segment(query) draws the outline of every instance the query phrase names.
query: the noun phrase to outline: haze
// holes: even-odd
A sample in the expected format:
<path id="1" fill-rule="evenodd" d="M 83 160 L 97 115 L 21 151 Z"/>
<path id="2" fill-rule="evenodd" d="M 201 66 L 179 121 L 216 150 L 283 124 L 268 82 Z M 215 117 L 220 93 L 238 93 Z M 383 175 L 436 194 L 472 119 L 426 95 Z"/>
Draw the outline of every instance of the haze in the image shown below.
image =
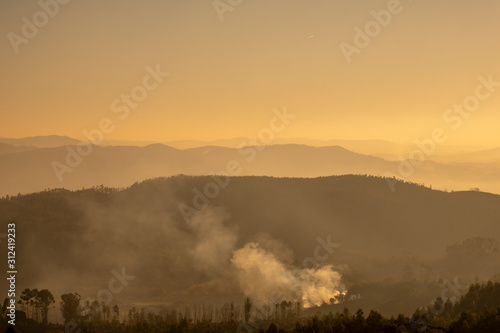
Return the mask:
<path id="1" fill-rule="evenodd" d="M 401 1 L 401 14 L 393 15 L 391 23 L 348 63 L 339 46 L 343 41 L 354 45 L 355 27 L 362 27 L 373 18 L 369 11 L 386 9 L 388 1 L 314 1 L 261 1 L 244 2 L 224 14 L 222 22 L 211 2 L 145 0 L 140 2 L 111 0 L 107 1 L 72 1 L 60 7 L 59 13 L 26 44 L 19 44 L 17 55 L 8 38 L 3 38 L 0 53 L 2 104 L 1 137 L 18 137 L 58 134 L 83 139 L 82 130 L 95 128 L 105 116 L 120 124 L 106 139 L 146 141 L 211 140 L 253 135 L 268 122 L 272 108 L 286 105 L 300 119 L 279 136 L 290 138 L 326 139 L 380 139 L 409 143 L 429 136 L 433 128 L 446 126 L 450 133 L 448 144 L 470 145 L 493 148 L 500 145 L 500 139 L 496 133 L 499 120 L 500 94 L 493 94 L 456 132 L 443 122 L 443 112 L 474 92 L 478 77 L 491 75 L 500 82 L 498 19 L 500 4 L 495 0 L 471 1 Z M 121 123 L 111 109 L 111 102 L 141 83 L 146 67 L 157 65 L 171 75 Z M 31 18 L 40 8 L 37 2 L 7 0 L 0 4 L 0 29 L 5 37 L 10 32 L 21 35 L 23 16 Z"/>
<path id="2" fill-rule="evenodd" d="M 268 333 L 341 332 L 345 333 L 500 332 L 500 46 L 500 2 L 496 0 L 247 0 L 106 0 L 4 0 L 0 2 L 0 149 L 0 259 L 7 276 L 0 283 L 0 332 L 191 333 L 209 332 Z"/>

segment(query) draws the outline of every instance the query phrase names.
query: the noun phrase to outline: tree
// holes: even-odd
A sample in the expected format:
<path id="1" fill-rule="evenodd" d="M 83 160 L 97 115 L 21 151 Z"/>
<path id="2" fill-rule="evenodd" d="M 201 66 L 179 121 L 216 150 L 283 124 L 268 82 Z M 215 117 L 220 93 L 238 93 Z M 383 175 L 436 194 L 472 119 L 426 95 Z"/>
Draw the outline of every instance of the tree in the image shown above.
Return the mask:
<path id="1" fill-rule="evenodd" d="M 266 333 L 278 333 L 278 330 L 275 324 L 273 323 L 271 323 L 271 324 L 267 330 Z"/>
<path id="2" fill-rule="evenodd" d="M 105 301 L 101 302 L 102 313 L 103 315 L 103 320 L 108 321 L 109 321 L 110 307 L 106 305 Z"/>
<path id="3" fill-rule="evenodd" d="M 61 295 L 61 310 L 65 323 L 67 323 L 77 318 L 78 310 L 79 305 L 81 297 L 79 294 L 75 293 L 67 293 L 69 294 L 65 294 Z"/>
<path id="4" fill-rule="evenodd" d="M 463 264 L 468 264 L 480 262 L 484 262 L 492 259 L 497 260 L 500 253 L 496 241 L 492 238 L 473 237 L 465 240 L 464 242 L 455 244 L 447 247 L 446 252 L 448 258 Z"/>
<path id="5" fill-rule="evenodd" d="M 366 319 L 366 325 L 372 330 L 375 332 L 378 332 L 382 330 L 384 325 L 383 322 L 383 316 L 379 313 L 373 310 L 371 310 L 367 318 Z"/>
<path id="6" fill-rule="evenodd" d="M 90 305 L 90 316 L 91 318 L 99 321 L 100 319 L 101 321 L 101 311 L 99 302 L 97 300 L 93 300 Z"/>
<path id="7" fill-rule="evenodd" d="M 5 298 L 1 309 L 2 317 L 7 318 L 6 316 L 9 304 L 10 304 L 10 302 L 9 298 Z"/>
<path id="8" fill-rule="evenodd" d="M 252 305 L 250 301 L 249 297 L 247 297 L 244 306 L 244 320 L 247 325 L 250 319 L 250 313 Z"/>
<path id="9" fill-rule="evenodd" d="M 119 320 L 119 316 L 120 314 L 118 305 L 114 305 L 113 309 L 114 317 L 113 319 Z"/>
<path id="10" fill-rule="evenodd" d="M 31 317 L 33 320 L 36 307 L 36 297 L 38 294 L 38 289 L 31 289 L 27 288 L 21 293 L 19 302 L 17 303 L 21 304 L 26 311 L 26 315 L 28 319 L 29 318 L 30 310 L 31 308 Z"/>
<path id="11" fill-rule="evenodd" d="M 50 291 L 46 289 L 39 290 L 35 298 L 36 302 L 36 307 L 40 309 L 41 309 L 42 315 L 42 322 L 47 325 L 48 319 L 48 310 L 50 305 L 54 303 L 55 303 L 55 299 Z"/>

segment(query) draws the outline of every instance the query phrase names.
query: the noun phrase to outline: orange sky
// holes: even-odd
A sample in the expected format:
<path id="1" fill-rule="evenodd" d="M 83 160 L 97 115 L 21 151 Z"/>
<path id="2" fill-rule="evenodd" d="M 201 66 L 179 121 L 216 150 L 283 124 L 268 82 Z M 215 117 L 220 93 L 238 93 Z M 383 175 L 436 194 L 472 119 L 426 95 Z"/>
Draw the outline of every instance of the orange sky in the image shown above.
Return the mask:
<path id="1" fill-rule="evenodd" d="M 0 29 L 3 35 L 0 50 L 1 84 L 1 108 L 0 137 L 15 137 L 56 134 L 82 138 L 82 130 L 96 128 L 103 117 L 111 119 L 116 127 L 105 139 L 169 141 L 185 139 L 206 140 L 254 135 L 269 123 L 273 109 L 285 106 L 298 117 L 278 136 L 323 139 L 380 139 L 409 142 L 427 137 L 434 127 L 443 127 L 450 135 L 449 143 L 500 146 L 500 86 L 455 131 L 442 118 L 446 110 L 475 92 L 479 76 L 492 75 L 500 83 L 500 3 L 495 0 L 472 1 L 460 0 L 400 0 L 400 13 L 391 15 L 392 21 L 347 63 L 339 45 L 343 42 L 354 45 L 355 27 L 363 28 L 373 18 L 369 11 L 387 9 L 390 1 L 317 0 L 259 0 L 245 1 L 225 13 L 222 22 L 211 1 L 163 0 L 70 1 L 59 5 L 59 11 L 15 52 L 11 33 L 23 37 L 23 16 L 31 23 L 41 8 L 37 1 L 4 0 L 0 4 Z M 148 66 L 157 66 L 171 74 L 122 120 L 112 109 L 112 102 L 142 83 Z M 57 0 L 43 0 L 51 4 Z"/>

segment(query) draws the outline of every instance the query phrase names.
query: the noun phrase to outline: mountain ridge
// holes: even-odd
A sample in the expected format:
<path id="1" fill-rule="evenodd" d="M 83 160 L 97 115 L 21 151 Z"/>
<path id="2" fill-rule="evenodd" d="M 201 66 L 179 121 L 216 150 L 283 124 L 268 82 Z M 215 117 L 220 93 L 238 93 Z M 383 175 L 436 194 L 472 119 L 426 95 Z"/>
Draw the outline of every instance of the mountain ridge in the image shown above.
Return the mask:
<path id="1" fill-rule="evenodd" d="M 298 177 L 313 177 L 346 174 L 366 174 L 378 176 L 394 176 L 416 182 L 430 184 L 438 188 L 460 190 L 478 188 L 492 192 L 500 193 L 500 174 L 500 170 L 488 165 L 449 165 L 431 161 L 427 161 L 414 169 L 409 177 L 400 177 L 400 170 L 404 162 L 389 161 L 379 157 L 356 153 L 339 146 L 317 147 L 295 144 L 243 147 L 239 149 L 215 146 L 207 146 L 182 150 L 162 144 L 151 144 L 142 147 L 132 146 L 90 146 L 91 152 L 80 154 L 77 146 L 63 146 L 48 148 L 29 149 L 12 153 L 3 153 L 0 162 L 0 196 L 40 191 L 49 188 L 65 187 L 71 189 L 75 189 L 103 184 L 112 187 L 122 187 L 146 179 L 179 174 L 198 175 L 206 175 L 214 173 L 227 173 L 228 163 L 236 163 L 237 175 L 252 175 Z"/>

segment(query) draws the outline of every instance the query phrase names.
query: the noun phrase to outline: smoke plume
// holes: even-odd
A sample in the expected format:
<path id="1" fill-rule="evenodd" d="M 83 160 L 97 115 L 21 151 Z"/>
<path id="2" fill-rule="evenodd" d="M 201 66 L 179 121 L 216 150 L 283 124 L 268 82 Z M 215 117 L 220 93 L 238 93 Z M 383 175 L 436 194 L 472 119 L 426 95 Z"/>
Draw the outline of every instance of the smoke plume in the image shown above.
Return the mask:
<path id="1" fill-rule="evenodd" d="M 344 292 L 339 273 L 333 270 L 332 266 L 327 266 L 317 269 L 308 269 L 292 268 L 279 261 L 273 253 L 267 252 L 256 243 L 248 243 L 242 248 L 234 252 L 231 262 L 237 270 L 236 274 L 239 285 L 244 293 L 259 303 L 274 303 L 282 301 L 301 301 L 304 307 L 319 306 L 330 301 L 330 299 Z"/>
<path id="2" fill-rule="evenodd" d="M 271 305 L 284 301 L 299 301 L 306 307 L 328 304 L 330 300 L 344 291 L 341 281 L 341 275 L 330 266 L 324 266 L 316 269 L 298 268 L 293 265 L 294 259 L 293 251 L 282 242 L 265 233 L 255 235 L 254 241 L 248 242 L 238 249 L 238 233 L 236 227 L 227 225 L 223 222 L 228 219 L 229 214 L 222 209 L 208 208 L 196 215 L 191 221 L 190 227 L 194 236 L 194 241 L 189 252 L 196 266 L 210 278 L 211 285 L 222 285 L 227 289 L 235 289 L 252 299 L 254 303 Z"/>

